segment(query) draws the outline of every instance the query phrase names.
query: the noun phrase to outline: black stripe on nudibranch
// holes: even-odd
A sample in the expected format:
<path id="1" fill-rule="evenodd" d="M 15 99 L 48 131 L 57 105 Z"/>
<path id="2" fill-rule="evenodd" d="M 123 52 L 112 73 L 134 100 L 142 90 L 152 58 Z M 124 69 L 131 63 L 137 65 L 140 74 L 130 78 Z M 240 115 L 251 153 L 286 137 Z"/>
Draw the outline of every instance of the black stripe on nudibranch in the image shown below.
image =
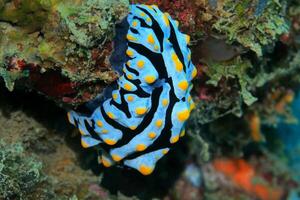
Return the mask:
<path id="1" fill-rule="evenodd" d="M 145 21 L 143 21 L 145 20 L 139 17 L 135 16 L 133 18 L 137 20 L 141 23 L 141 27 L 150 28 L 152 27 L 148 25 L 147 25 Z"/>
<path id="2" fill-rule="evenodd" d="M 150 50 L 141 44 L 134 43 L 132 42 L 128 42 L 128 46 L 132 48 L 138 52 L 141 55 L 145 56 L 150 61 L 157 71 L 159 75 L 159 79 L 162 79 L 167 78 L 167 73 L 163 57 L 160 53 L 156 53 Z"/>
<path id="3" fill-rule="evenodd" d="M 122 88 L 119 90 L 122 90 L 124 94 L 124 95 L 129 94 L 134 94 L 140 98 L 146 98 L 151 96 L 150 94 L 141 89 L 139 90 L 133 91 L 129 91 Z"/>
<path id="4" fill-rule="evenodd" d="M 174 106 L 176 102 L 179 102 L 179 100 L 176 96 L 174 90 L 173 84 L 171 79 L 170 77 L 167 81 L 167 82 L 171 87 L 169 94 L 170 103 L 169 104 L 165 118 L 165 122 L 161 135 L 154 141 L 152 145 L 148 147 L 145 151 L 141 152 L 136 152 L 128 156 L 127 159 L 133 159 L 142 155 L 142 154 L 149 153 L 156 150 L 164 148 L 168 148 L 172 145 L 169 141 L 171 137 L 171 129 L 173 125 L 172 123 L 171 114 L 173 110 Z"/>
<path id="5" fill-rule="evenodd" d="M 156 88 L 153 92 L 151 97 L 152 105 L 149 111 L 144 117 L 142 121 L 138 127 L 134 130 L 131 130 L 131 134 L 124 134 L 124 137 L 123 135 L 122 140 L 118 141 L 114 147 L 117 148 L 122 146 L 126 144 L 135 136 L 143 131 L 152 120 L 154 115 L 158 108 L 159 100 L 159 96 L 160 96 L 162 92 L 162 88 L 160 87 L 161 88 Z"/>
<path id="6" fill-rule="evenodd" d="M 111 105 L 115 105 L 114 106 L 125 114 L 127 118 L 131 118 L 131 113 L 129 112 L 129 108 L 127 103 L 123 95 L 122 97 L 121 95 L 123 94 L 119 93 L 122 94 L 119 96 L 121 96 L 121 104 L 118 103 L 112 99 L 110 102 L 111 102 Z"/>
<path id="7" fill-rule="evenodd" d="M 136 34 L 139 34 L 139 31 L 133 28 L 130 28 L 130 31 Z"/>
<path id="8" fill-rule="evenodd" d="M 169 39 L 172 44 L 175 51 L 179 59 L 183 65 L 183 69 L 185 73 L 186 71 L 186 66 L 184 61 L 184 57 L 179 45 L 177 37 L 175 31 L 174 26 L 171 24 L 170 23 L 171 31 L 170 37 Z"/>
<path id="9" fill-rule="evenodd" d="M 126 70 L 127 70 L 132 73 L 136 75 L 137 77 L 139 74 L 140 73 L 136 70 L 132 68 L 126 64 L 125 65 Z"/>
<path id="10" fill-rule="evenodd" d="M 156 20 L 154 18 L 147 10 L 138 6 L 136 7 L 138 8 L 148 15 L 152 21 L 152 26 L 150 28 L 153 30 L 159 41 L 160 47 L 161 47 L 161 51 L 163 51 L 163 42 L 164 34 L 160 26 Z"/>
<path id="11" fill-rule="evenodd" d="M 87 131 L 90 133 L 91 137 L 92 137 L 97 140 L 101 141 L 103 140 L 99 137 L 98 132 L 97 134 L 94 130 L 95 125 L 94 124 L 95 124 L 94 120 L 91 120 L 93 124 L 92 125 L 92 127 L 87 120 L 87 119 L 84 120 L 84 124 L 85 126 Z"/>

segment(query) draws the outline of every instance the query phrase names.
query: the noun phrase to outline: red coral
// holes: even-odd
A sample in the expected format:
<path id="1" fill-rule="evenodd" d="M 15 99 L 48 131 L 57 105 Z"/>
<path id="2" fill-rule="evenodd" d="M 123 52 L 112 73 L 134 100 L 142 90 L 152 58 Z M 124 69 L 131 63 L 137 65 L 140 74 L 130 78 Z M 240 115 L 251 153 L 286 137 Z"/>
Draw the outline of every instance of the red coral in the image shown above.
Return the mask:
<path id="1" fill-rule="evenodd" d="M 17 57 L 13 57 L 8 60 L 9 61 L 6 70 L 9 71 L 22 74 L 24 72 L 28 73 L 28 78 L 22 78 L 18 80 L 22 85 L 26 85 L 49 97 L 59 101 L 63 101 L 64 103 L 77 104 L 88 101 L 93 98 L 97 94 L 102 91 L 103 88 L 101 84 L 87 83 L 83 84 L 71 81 L 70 78 L 66 77 L 62 74 L 60 70 L 49 69 L 44 72 L 41 72 L 41 66 L 33 63 L 28 63 L 23 59 Z M 105 58 L 109 53 L 109 46 L 105 51 L 101 52 L 95 49 L 93 53 L 93 58 L 96 62 L 97 70 L 103 71 L 107 71 L 109 69 L 106 67 L 101 68 L 105 62 Z M 93 94 L 88 90 L 92 88 Z M 116 75 L 113 73 L 112 77 Z"/>
<path id="2" fill-rule="evenodd" d="M 246 161 L 242 159 L 217 159 L 213 161 L 213 165 L 217 171 L 222 173 L 231 179 L 231 181 L 244 190 L 249 193 L 254 194 L 261 200 L 278 200 L 282 198 L 283 192 L 282 188 L 274 187 L 270 186 L 269 182 L 259 183 L 255 183 L 254 179 L 260 175 L 256 173 L 255 167 Z"/>
<path id="3" fill-rule="evenodd" d="M 74 88 L 75 88 L 76 84 L 71 82 L 68 78 L 64 77 L 58 72 L 54 71 L 50 71 L 42 74 L 38 73 L 31 73 L 30 75 L 30 79 L 34 88 L 50 97 L 63 97 L 63 96 L 72 94 L 76 92 Z"/>
<path id="4" fill-rule="evenodd" d="M 12 57 L 9 61 L 8 67 L 7 70 L 10 71 L 20 71 L 20 72 L 26 69 L 29 69 L 34 67 L 34 65 L 32 64 L 27 64 L 24 59 L 20 59 L 15 57 Z"/>

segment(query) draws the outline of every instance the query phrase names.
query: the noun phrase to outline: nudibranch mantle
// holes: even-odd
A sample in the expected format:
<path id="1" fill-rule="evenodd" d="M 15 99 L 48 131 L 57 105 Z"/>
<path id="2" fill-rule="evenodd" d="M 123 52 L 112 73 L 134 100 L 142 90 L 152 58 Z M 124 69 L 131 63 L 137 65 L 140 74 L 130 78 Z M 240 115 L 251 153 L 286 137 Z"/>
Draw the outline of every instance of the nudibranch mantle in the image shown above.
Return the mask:
<path id="1" fill-rule="evenodd" d="M 68 113 L 69 121 L 78 128 L 81 134 L 81 143 L 84 148 L 100 145 L 107 152 L 100 156 L 99 160 L 106 168 L 115 164 L 121 164 L 135 169 L 144 175 L 148 175 L 152 173 L 158 160 L 169 151 L 172 145 L 185 135 L 184 125 L 189 116 L 191 111 L 195 106 L 190 94 L 192 87 L 191 82 L 198 72 L 191 61 L 191 52 L 188 46 L 191 38 L 178 30 L 178 22 L 172 19 L 169 14 L 161 12 L 156 5 L 131 5 L 128 17 L 129 28 L 126 36 L 128 45 L 126 52 L 128 60 L 123 66 L 123 72 L 118 81 L 118 88 L 112 92 L 112 98 L 107 99 L 96 109 L 90 117 L 84 116 L 72 111 Z"/>

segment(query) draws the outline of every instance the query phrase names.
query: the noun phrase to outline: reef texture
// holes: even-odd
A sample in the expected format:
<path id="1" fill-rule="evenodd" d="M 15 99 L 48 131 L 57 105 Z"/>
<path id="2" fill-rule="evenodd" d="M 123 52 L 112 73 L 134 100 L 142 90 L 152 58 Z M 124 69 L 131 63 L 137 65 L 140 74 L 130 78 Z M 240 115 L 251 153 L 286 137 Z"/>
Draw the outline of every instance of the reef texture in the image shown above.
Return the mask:
<path id="1" fill-rule="evenodd" d="M 78 128 L 82 136 L 81 141 L 83 147 L 86 148 L 99 145 L 104 149 L 109 149 L 109 152 L 103 152 L 100 159 L 100 163 L 107 167 L 111 166 L 115 162 L 122 163 L 126 166 L 134 168 L 140 171 L 143 175 L 148 175 L 152 173 L 156 163 L 162 156 L 168 152 L 172 144 L 176 143 L 180 137 L 184 136 L 185 131 L 184 124 L 189 117 L 191 111 L 195 106 L 190 93 L 192 86 L 191 82 L 198 72 L 195 67 L 191 62 L 191 53 L 188 47 L 190 40 L 189 36 L 178 31 L 178 22 L 174 21 L 167 13 L 162 13 L 156 6 L 140 5 L 131 5 L 129 14 L 127 19 L 129 26 L 127 35 L 128 45 L 126 52 L 129 60 L 122 66 L 124 74 L 118 80 L 118 89 L 111 92 L 113 97 L 104 101 L 103 104 L 96 108 L 92 115 L 88 117 L 81 116 L 74 112 L 70 112 L 68 117 L 70 122 Z"/>
<path id="2" fill-rule="evenodd" d="M 218 0 L 133 0 L 129 3 L 154 4 L 179 22 L 179 30 L 191 36 L 190 42 L 191 58 L 198 72 L 193 83 L 194 87 L 191 93 L 195 103 L 195 108 L 186 124 L 186 136 L 178 141 L 167 155 L 160 159 L 151 175 L 145 177 L 136 172 L 119 166 L 105 168 L 97 164 L 97 153 L 92 149 L 80 148 L 80 133 L 66 126 L 65 112 L 56 107 L 57 103 L 65 105 L 77 105 L 87 102 L 97 96 L 118 77 L 108 59 L 113 52 L 112 41 L 114 29 L 117 22 L 128 14 L 128 1 L 91 0 L 87 1 L 18 1 L 0 0 L 0 75 L 4 81 L 2 85 L 9 89 L 20 89 L 10 93 L 1 88 L 1 100 L 0 135 L 2 140 L 0 152 L 1 160 L 0 175 L 0 182 L 10 182 L 12 186 L 4 191 L 0 189 L 1 197 L 15 199 L 21 196 L 30 200 L 35 195 L 47 195 L 47 199 L 60 199 L 56 196 L 75 199 L 110 199 L 112 194 L 115 199 L 138 199 L 228 199 L 255 199 L 266 200 L 283 199 L 296 200 L 300 198 L 299 161 L 299 139 L 297 125 L 290 126 L 298 121 L 300 70 L 300 4 L 298 0 Z M 21 175 L 28 175 L 28 190 L 19 191 L 24 182 Z M 46 101 L 43 97 L 54 99 L 56 103 Z M 13 165 L 17 160 L 22 160 L 22 165 Z M 38 96 L 35 91 L 45 96 Z M 102 180 L 96 179 L 99 174 Z M 50 177 L 45 183 L 45 177 Z"/>
<path id="3" fill-rule="evenodd" d="M 128 12 L 128 1 L 123 1 L 87 0 L 87 1 L 52 0 L 48 1 L 36 0 L 9 1 L 0 0 L 0 75 L 4 81 L 7 88 L 11 91 L 17 86 L 24 89 L 33 89 L 60 103 L 73 104 L 77 104 L 90 100 L 100 93 L 105 86 L 115 80 L 117 76 L 111 69 L 108 59 L 111 52 L 112 40 L 115 24 L 126 16 Z"/>

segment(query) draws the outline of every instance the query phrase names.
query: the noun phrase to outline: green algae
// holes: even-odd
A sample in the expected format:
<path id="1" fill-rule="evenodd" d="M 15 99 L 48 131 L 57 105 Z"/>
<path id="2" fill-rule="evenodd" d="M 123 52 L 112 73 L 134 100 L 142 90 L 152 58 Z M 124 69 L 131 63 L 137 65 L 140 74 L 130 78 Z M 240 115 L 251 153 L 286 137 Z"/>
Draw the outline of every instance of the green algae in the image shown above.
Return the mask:
<path id="1" fill-rule="evenodd" d="M 13 27 L 6 23 L 0 23 L 0 33 L 3 37 L 0 38 L 0 76 L 4 79 L 6 86 L 11 92 L 14 88 L 15 81 L 24 77 L 28 77 L 29 74 L 27 70 L 23 71 L 9 71 L 6 69 L 8 64 L 7 63 L 8 58 L 13 59 L 11 58 L 18 57 L 19 60 L 26 59 L 30 62 L 35 60 L 33 55 L 35 52 L 34 46 L 36 37 L 32 35 L 32 39 L 28 38 L 24 40 L 24 36 L 27 35 L 17 28 L 13 28 Z"/>
<path id="2" fill-rule="evenodd" d="M 128 2 L 124 0 L 120 1 L 93 0 L 88 0 L 83 2 L 80 6 L 75 6 L 67 4 L 59 4 L 58 10 L 63 19 L 72 35 L 70 38 L 80 45 L 88 48 L 94 46 L 100 39 L 104 40 L 104 39 L 108 38 L 112 39 L 113 32 L 113 28 L 116 20 L 121 20 L 123 16 L 122 14 L 124 9 L 128 6 Z M 115 12 L 115 15 L 111 14 Z"/>
<path id="3" fill-rule="evenodd" d="M 223 79 L 229 80 L 231 79 L 236 80 L 239 85 L 237 88 L 233 83 L 230 87 L 234 90 L 236 90 L 243 101 L 246 105 L 250 106 L 258 100 L 253 93 L 269 83 L 279 81 L 283 78 L 291 76 L 291 81 L 295 82 L 300 81 L 300 76 L 297 75 L 300 68 L 300 51 L 295 52 L 290 52 L 289 56 L 275 63 L 258 62 L 255 68 L 249 59 L 238 57 L 226 62 L 216 62 L 210 63 L 206 74 L 209 78 L 206 84 L 217 87 Z M 219 97 L 217 102 L 208 102 L 212 105 L 207 105 L 206 102 L 200 102 L 199 106 L 210 108 L 215 111 L 209 116 L 206 116 L 208 112 L 204 113 L 204 118 L 210 119 L 215 119 L 223 116 L 227 114 L 232 113 L 237 116 L 241 116 L 241 103 L 238 96 L 235 96 L 233 90 L 229 96 L 223 95 L 221 100 Z M 255 74 L 251 76 L 249 72 L 255 70 Z M 219 113 L 217 108 L 222 108 L 223 112 Z M 199 116 L 202 119 L 199 121 L 206 121 Z M 224 112 L 224 108 L 226 108 L 226 112 Z"/>
<path id="4" fill-rule="evenodd" d="M 0 13 L 0 21 L 3 21 L 18 25 L 19 26 L 26 27 L 26 29 L 30 32 L 36 31 L 41 29 L 47 18 L 48 13 L 47 12 L 40 2 L 41 1 L 35 0 L 23 0 L 16 3 L 14 2 L 2 1 L 2 10 Z M 6 9 L 3 9 L 5 2 L 6 4 Z"/>
<path id="5" fill-rule="evenodd" d="M 38 38 L 37 34 L 29 34 L 29 35 L 24 31 L 18 27 L 14 27 L 7 23 L 0 22 L 0 34 L 1 32 L 2 36 L 0 39 L 0 67 L 3 67 L 8 59 L 6 58 L 10 58 L 15 56 L 19 58 L 20 59 L 25 59 L 29 62 L 33 62 L 37 59 L 35 57 L 36 53 L 36 49 L 35 48 Z"/>
<path id="6" fill-rule="evenodd" d="M 29 76 L 29 72 L 28 71 L 18 72 L 11 72 L 6 70 L 2 68 L 0 68 L 0 77 L 2 77 L 5 83 L 5 85 L 9 91 L 13 91 L 15 83 L 15 81 L 22 78 L 27 77 Z"/>
<path id="7" fill-rule="evenodd" d="M 295 74 L 290 78 L 297 77 L 297 71 L 300 70 L 300 51 L 296 51 L 298 52 L 291 52 L 288 58 L 282 62 L 274 64 L 273 69 L 271 72 L 266 71 L 265 67 L 261 67 L 256 75 L 252 80 L 253 84 L 257 87 L 261 87 L 267 83 L 273 80 L 277 80 L 283 77 L 292 76 L 290 75 Z"/>
<path id="8" fill-rule="evenodd" d="M 28 154 L 28 150 L 26 150 L 23 144 L 19 142 L 15 143 L 8 144 L 1 140 L 0 141 L 0 199 L 8 199 L 6 200 L 15 199 L 23 200 L 36 199 L 63 200 L 79 199 L 74 195 L 68 198 L 68 195 L 62 194 L 58 194 L 56 186 L 58 184 L 55 177 L 49 176 L 43 172 L 43 163 L 39 160 L 37 155 L 32 153 Z M 90 199 L 89 197 L 93 197 L 92 199 L 96 199 L 95 195 L 89 195 L 86 199 Z"/>
<path id="9" fill-rule="evenodd" d="M 263 55 L 263 48 L 268 45 L 272 45 L 282 33 L 287 33 L 289 29 L 289 25 L 284 17 L 285 12 L 284 7 L 280 4 L 278 0 L 274 0 L 268 1 L 267 6 L 264 10 L 262 14 L 258 16 L 254 14 L 255 9 L 251 6 L 257 1 L 249 0 L 237 2 L 232 0 L 225 0 L 223 3 L 223 12 L 216 22 L 213 25 L 214 28 L 221 33 L 226 35 L 229 42 L 237 42 L 245 47 L 250 49 L 256 53 L 259 57 Z"/>
<path id="10" fill-rule="evenodd" d="M 9 145 L 4 143 L 3 141 L 0 141 L 0 193 L 0 197 L 6 199 L 24 199 L 32 192 L 44 181 L 45 177 L 42 173 L 42 163 L 38 161 L 34 158 L 30 156 L 26 156 L 24 153 L 24 149 L 20 143 L 12 144 Z"/>
<path id="11" fill-rule="evenodd" d="M 17 2 L 0 0 L 0 39 L 0 64 L 1 72 L 0 77 L 3 77 L 9 90 L 13 90 L 14 82 L 25 76 L 21 73 L 12 73 L 7 70 L 7 64 L 14 58 L 29 63 L 40 66 L 43 72 L 52 69 L 62 72 L 62 75 L 75 82 L 82 83 L 87 83 L 92 81 L 97 82 L 101 81 L 110 83 L 115 78 L 109 73 L 109 69 L 103 72 L 95 73 L 95 61 L 92 60 L 92 50 L 95 48 L 101 49 L 103 44 L 111 42 L 116 22 L 120 20 L 127 15 L 129 3 L 124 0 L 120 1 L 94 0 L 83 1 L 79 0 L 74 1 L 68 0 L 28 0 Z M 108 65 L 106 62 L 102 65 Z"/>
<path id="12" fill-rule="evenodd" d="M 222 77 L 227 79 L 231 78 L 233 79 L 237 78 L 238 81 L 241 89 L 240 88 L 240 93 L 242 97 L 244 102 L 248 105 L 251 105 L 258 99 L 253 96 L 249 90 L 251 89 L 250 86 L 251 78 L 247 75 L 247 71 L 252 67 L 252 65 L 249 60 L 244 59 L 243 61 L 240 57 L 238 57 L 234 59 L 225 63 L 216 63 L 210 64 L 210 66 L 207 72 L 207 75 L 211 78 L 206 83 L 215 86 L 217 86 Z"/>

